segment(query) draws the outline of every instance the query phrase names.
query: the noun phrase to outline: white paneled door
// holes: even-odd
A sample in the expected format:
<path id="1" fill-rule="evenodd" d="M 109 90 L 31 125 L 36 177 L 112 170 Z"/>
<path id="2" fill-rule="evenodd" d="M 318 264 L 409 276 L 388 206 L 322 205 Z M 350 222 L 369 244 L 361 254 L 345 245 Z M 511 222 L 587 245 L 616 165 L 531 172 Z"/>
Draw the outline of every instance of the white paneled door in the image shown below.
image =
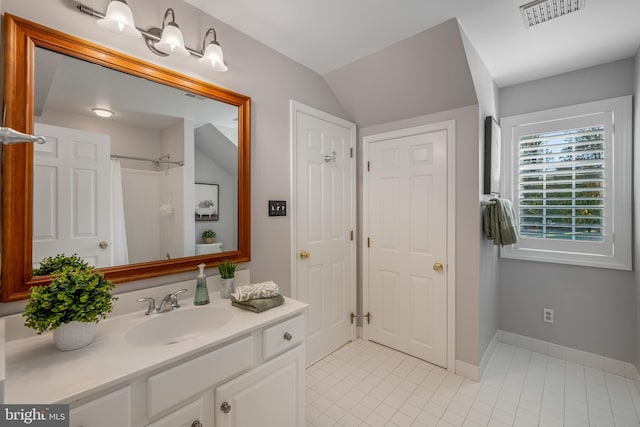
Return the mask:
<path id="1" fill-rule="evenodd" d="M 368 203 L 364 206 L 368 220 L 367 247 L 365 256 L 368 256 L 368 300 L 365 304 L 371 314 L 370 324 L 366 324 L 369 339 L 441 366 L 447 367 L 447 133 L 446 129 L 415 134 L 365 139 L 368 155 L 366 192 Z"/>
<path id="2" fill-rule="evenodd" d="M 296 298 L 309 304 L 306 314 L 306 333 L 307 365 L 311 364 L 345 344 L 355 336 L 355 326 L 351 322 L 350 314 L 355 311 L 355 296 L 356 290 L 355 271 L 355 162 L 353 150 L 355 143 L 355 124 L 292 101 L 292 142 L 294 177 L 293 190 L 294 210 L 292 250 L 295 256 L 292 281 Z"/>
<path id="3" fill-rule="evenodd" d="M 111 231 L 110 136 L 60 127 L 35 123 L 35 134 L 46 136 L 46 144 L 34 144 L 33 250 L 34 266 L 45 257 L 54 256 L 59 253 L 70 255 L 76 253 L 92 265 L 100 267 L 112 265 L 110 245 Z"/>

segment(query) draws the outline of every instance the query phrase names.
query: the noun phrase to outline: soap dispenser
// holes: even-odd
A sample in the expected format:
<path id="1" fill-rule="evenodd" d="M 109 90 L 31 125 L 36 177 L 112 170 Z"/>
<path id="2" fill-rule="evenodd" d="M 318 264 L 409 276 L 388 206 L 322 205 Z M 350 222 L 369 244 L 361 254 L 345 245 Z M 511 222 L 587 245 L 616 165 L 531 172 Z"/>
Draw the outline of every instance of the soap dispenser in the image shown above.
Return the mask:
<path id="1" fill-rule="evenodd" d="M 204 273 L 205 264 L 203 263 L 198 265 L 199 271 L 197 278 L 197 282 L 195 295 L 194 300 L 194 305 L 205 305 L 210 303 L 209 295 L 207 290 L 206 277 Z"/>

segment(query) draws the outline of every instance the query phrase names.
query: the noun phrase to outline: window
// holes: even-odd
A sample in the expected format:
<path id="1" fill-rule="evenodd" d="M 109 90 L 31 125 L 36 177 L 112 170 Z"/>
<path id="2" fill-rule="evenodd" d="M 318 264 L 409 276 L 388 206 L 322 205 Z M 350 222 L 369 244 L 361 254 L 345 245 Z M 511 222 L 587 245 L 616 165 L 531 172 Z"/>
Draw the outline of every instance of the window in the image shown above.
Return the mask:
<path id="1" fill-rule="evenodd" d="M 631 96 L 509 117 L 502 119 L 505 174 L 502 188 L 504 196 L 511 199 L 518 215 L 520 238 L 519 244 L 502 248 L 501 256 L 511 258 L 631 270 Z"/>

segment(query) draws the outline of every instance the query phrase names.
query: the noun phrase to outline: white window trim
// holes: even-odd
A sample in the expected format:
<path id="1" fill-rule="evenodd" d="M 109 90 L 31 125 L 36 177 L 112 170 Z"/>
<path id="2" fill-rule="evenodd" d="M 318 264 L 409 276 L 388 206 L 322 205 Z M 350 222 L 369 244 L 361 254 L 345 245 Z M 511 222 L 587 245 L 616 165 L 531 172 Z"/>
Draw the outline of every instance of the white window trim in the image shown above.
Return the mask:
<path id="1" fill-rule="evenodd" d="M 516 245 L 501 247 L 501 257 L 505 258 L 625 270 L 632 270 L 632 111 L 632 96 L 615 98 L 502 118 L 501 122 L 503 151 L 502 156 L 503 171 L 501 189 L 502 196 L 516 204 L 518 200 L 518 155 L 517 144 L 514 140 L 514 129 L 520 126 L 552 121 L 606 112 L 611 115 L 614 126 L 613 139 L 613 207 L 607 206 L 607 209 L 613 209 L 611 230 L 613 242 L 607 253 L 582 253 L 563 247 L 564 242 L 548 240 L 548 246 L 544 248 L 527 245 L 528 241 L 540 239 L 521 239 Z"/>

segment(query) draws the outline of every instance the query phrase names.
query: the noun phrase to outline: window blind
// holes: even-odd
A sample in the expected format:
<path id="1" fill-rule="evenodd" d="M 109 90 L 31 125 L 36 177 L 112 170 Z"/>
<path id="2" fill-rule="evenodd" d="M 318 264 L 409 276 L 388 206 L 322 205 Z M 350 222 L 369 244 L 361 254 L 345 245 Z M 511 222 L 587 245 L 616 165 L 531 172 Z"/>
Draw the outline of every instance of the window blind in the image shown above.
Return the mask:
<path id="1" fill-rule="evenodd" d="M 591 127 L 520 136 L 519 141 L 519 199 L 520 233 L 521 237 L 598 242 L 603 242 L 605 235 L 606 198 L 605 177 L 605 126 L 591 126 Z"/>

